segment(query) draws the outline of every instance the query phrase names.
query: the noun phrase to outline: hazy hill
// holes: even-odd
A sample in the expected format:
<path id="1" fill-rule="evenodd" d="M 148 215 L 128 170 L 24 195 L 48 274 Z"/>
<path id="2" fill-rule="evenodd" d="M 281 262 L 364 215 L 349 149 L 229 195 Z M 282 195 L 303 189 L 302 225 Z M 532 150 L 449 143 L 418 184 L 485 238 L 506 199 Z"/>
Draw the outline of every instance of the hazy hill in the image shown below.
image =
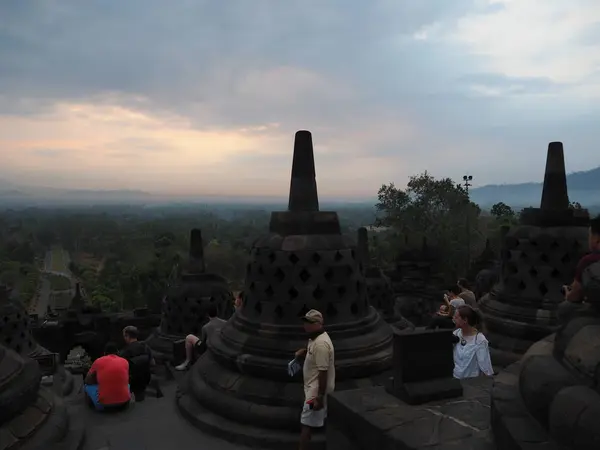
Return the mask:
<path id="1" fill-rule="evenodd" d="M 514 207 L 518 207 L 539 206 L 541 200 L 542 186 L 542 182 L 537 183 L 508 184 L 500 185 L 488 185 L 477 188 L 471 189 L 471 196 L 474 202 L 485 208 L 490 206 L 498 202 L 503 202 Z M 567 181 L 570 200 L 578 202 L 586 207 L 590 207 L 600 205 L 600 167 L 588 171 L 576 172 L 567 175 Z"/>

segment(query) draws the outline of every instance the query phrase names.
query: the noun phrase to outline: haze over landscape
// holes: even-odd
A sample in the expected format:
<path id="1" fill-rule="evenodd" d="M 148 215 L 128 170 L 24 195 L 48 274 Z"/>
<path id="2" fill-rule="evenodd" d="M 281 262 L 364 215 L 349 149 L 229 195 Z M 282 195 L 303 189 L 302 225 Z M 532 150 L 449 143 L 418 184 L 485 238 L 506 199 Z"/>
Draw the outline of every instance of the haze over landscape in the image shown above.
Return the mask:
<path id="1" fill-rule="evenodd" d="M 600 27 L 600 4 L 594 0 L 489 0 L 327 1 L 183 1 L 131 0 L 126 2 L 61 0 L 43 2 L 5 0 L 0 3 L 0 187 L 4 200 L 64 197 L 66 189 L 82 201 L 100 196 L 89 191 L 110 190 L 99 197 L 120 200 L 223 198 L 260 199 L 285 196 L 288 187 L 294 131 L 304 128 L 313 132 L 320 195 L 327 199 L 371 201 L 382 183 L 405 184 L 409 176 L 428 170 L 435 176 L 460 180 L 465 173 L 474 175 L 474 186 L 542 182 L 547 142 L 564 141 L 568 172 L 587 171 L 600 165 L 593 128 L 600 118 Z M 484 204 L 506 198 L 507 204 L 539 202 L 539 185 L 502 189 L 473 190 L 474 200 Z M 585 174 L 587 182 L 571 191 L 571 198 L 587 204 L 600 193 L 600 173 Z"/>

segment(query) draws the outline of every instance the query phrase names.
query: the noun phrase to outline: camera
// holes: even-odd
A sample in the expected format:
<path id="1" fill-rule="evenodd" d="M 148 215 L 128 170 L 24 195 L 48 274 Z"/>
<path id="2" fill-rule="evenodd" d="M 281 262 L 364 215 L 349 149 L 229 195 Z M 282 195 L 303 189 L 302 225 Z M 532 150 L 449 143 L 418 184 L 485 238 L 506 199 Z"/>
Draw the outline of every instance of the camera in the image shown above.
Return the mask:
<path id="1" fill-rule="evenodd" d="M 571 289 L 572 288 L 568 285 L 564 285 L 562 286 L 561 287 L 561 294 L 566 295 Z"/>

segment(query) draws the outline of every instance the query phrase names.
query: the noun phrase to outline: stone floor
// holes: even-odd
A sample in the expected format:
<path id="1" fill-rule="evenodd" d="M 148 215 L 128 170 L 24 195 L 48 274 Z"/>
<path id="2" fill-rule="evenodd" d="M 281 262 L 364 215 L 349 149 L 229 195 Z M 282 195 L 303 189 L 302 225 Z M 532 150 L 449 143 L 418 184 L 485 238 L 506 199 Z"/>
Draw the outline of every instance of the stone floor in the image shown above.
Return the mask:
<path id="1" fill-rule="evenodd" d="M 410 406 L 387 393 L 383 387 L 362 389 L 336 393 L 330 401 L 331 420 L 327 430 L 327 450 L 360 450 L 370 448 L 389 448 L 443 450 L 494 450 L 495 446 L 491 435 L 490 420 L 490 392 L 493 382 L 492 378 L 481 378 L 463 380 L 463 397 L 434 402 L 416 406 Z"/>
<path id="2" fill-rule="evenodd" d="M 86 437 L 82 450 L 165 450 L 169 449 L 188 450 L 208 449 L 215 450 L 246 450 L 246 448 L 223 441 L 204 434 L 187 423 L 178 412 L 175 402 L 176 382 L 170 381 L 162 386 L 164 397 L 157 399 L 149 394 L 143 402 L 135 403 L 127 411 L 110 414 L 100 414 L 90 409 L 84 404 L 81 389 L 81 381 L 78 381 L 77 392 L 66 400 L 84 418 L 86 425 Z"/>

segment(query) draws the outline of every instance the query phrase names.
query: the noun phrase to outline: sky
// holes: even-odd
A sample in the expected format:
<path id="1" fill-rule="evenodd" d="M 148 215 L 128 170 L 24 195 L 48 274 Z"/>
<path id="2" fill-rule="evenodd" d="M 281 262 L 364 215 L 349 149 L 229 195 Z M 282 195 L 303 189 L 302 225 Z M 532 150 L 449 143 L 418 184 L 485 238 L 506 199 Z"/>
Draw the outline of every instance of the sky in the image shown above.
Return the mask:
<path id="1" fill-rule="evenodd" d="M 320 196 L 335 198 L 373 198 L 384 182 L 404 186 L 409 176 L 427 171 L 435 176 L 461 179 L 466 172 L 474 177 L 474 185 L 542 181 L 547 143 L 558 140 L 564 142 L 567 171 L 585 170 L 600 165 L 594 126 L 600 121 L 600 2 L 594 0 L 171 0 L 0 0 L 0 179 L 3 183 L 83 189 L 135 189 L 164 195 L 287 196 L 295 131 L 305 129 L 312 131 Z"/>

